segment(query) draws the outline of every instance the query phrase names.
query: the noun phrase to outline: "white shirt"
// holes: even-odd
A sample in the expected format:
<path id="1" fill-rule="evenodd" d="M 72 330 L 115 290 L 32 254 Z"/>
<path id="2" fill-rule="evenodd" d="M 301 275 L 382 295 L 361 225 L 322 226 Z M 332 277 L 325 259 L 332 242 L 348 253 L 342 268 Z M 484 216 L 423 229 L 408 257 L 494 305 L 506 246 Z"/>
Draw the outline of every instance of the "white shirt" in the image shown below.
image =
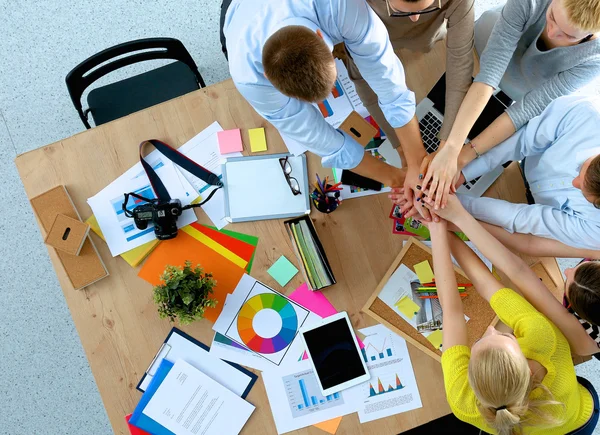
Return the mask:
<path id="1" fill-rule="evenodd" d="M 525 158 L 525 172 L 535 204 L 513 204 L 502 200 L 487 198 L 472 198 L 460 194 L 461 202 L 476 219 L 502 227 L 511 232 L 525 233 L 558 240 L 565 244 L 579 248 L 600 249 L 600 210 L 595 208 L 571 182 L 579 175 L 582 164 L 589 158 L 600 154 L 600 98 L 574 95 L 557 98 L 538 116 L 534 118 L 511 137 L 469 164 L 463 171 L 466 179 L 471 180 L 510 160 L 516 161 Z"/>
<path id="2" fill-rule="evenodd" d="M 354 168 L 359 164 L 364 156 L 364 148 L 348 135 L 331 127 L 316 108 L 310 104 L 286 96 L 274 88 L 264 75 L 262 60 L 263 45 L 274 32 L 287 25 L 301 25 L 315 31 L 320 30 L 326 43 L 332 49 L 335 44 L 344 42 L 364 78 L 379 97 L 379 103 L 389 123 L 395 128 L 402 127 L 410 121 L 415 113 L 415 96 L 406 86 L 404 70 L 393 50 L 385 26 L 364 0 L 233 0 L 227 12 L 224 25 L 230 72 L 238 90 L 262 117 L 271 123 L 284 135 L 299 142 L 312 152 L 323 157 L 322 162 L 325 167 Z"/>

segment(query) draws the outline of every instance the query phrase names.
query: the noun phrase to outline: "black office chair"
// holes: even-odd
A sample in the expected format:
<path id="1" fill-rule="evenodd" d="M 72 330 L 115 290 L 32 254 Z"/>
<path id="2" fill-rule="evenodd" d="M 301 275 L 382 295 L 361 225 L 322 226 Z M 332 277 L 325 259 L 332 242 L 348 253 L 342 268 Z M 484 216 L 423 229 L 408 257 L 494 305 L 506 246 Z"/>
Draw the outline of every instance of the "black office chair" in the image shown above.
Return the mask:
<path id="1" fill-rule="evenodd" d="M 73 103 L 82 121 L 87 129 L 91 128 L 88 118 L 88 113 L 92 115 L 95 125 L 100 125 L 154 105 L 185 94 L 206 86 L 194 60 L 181 42 L 172 38 L 147 38 L 123 43 L 99 52 L 76 66 L 66 77 L 66 84 Z M 82 94 L 93 82 L 118 69 L 135 63 L 159 59 L 172 59 L 177 61 L 164 66 L 126 79 L 115 83 L 93 89 L 88 96 L 88 109 L 83 110 L 81 100 Z M 113 59 L 127 54 L 131 55 Z"/>

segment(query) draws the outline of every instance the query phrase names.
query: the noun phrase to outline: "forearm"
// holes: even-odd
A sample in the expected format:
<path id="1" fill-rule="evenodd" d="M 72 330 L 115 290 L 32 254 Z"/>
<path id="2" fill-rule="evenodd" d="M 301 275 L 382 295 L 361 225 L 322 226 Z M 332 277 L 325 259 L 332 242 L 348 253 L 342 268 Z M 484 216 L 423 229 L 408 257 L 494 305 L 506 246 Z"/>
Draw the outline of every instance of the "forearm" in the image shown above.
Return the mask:
<path id="1" fill-rule="evenodd" d="M 515 233 L 511 233 L 500 227 L 483 222 L 479 222 L 485 229 L 509 249 L 526 255 L 538 257 L 582 258 L 600 259 L 600 251 L 595 250 L 574 248 L 559 241 L 529 234 Z"/>
<path id="2" fill-rule="evenodd" d="M 461 149 L 472 127 L 482 112 L 493 93 L 493 88 L 487 84 L 475 82 L 470 87 L 462 103 L 447 141 L 446 147 L 450 147 L 455 151 L 457 156 Z"/>
<path id="3" fill-rule="evenodd" d="M 421 136 L 418 122 L 415 115 L 407 124 L 402 127 L 394 129 L 397 135 L 406 159 L 409 166 L 415 165 L 418 167 L 427 153 L 424 147 Z"/>
<path id="4" fill-rule="evenodd" d="M 480 293 L 482 297 L 489 301 L 495 292 L 502 287 L 496 280 L 482 261 L 463 241 L 454 234 L 449 234 L 450 247 L 453 255 L 474 286 L 476 290 Z"/>
<path id="5" fill-rule="evenodd" d="M 405 171 L 389 165 L 374 157 L 369 153 L 364 153 L 364 156 L 362 160 L 352 171 L 358 174 L 378 181 L 390 187 L 400 187 L 403 185 L 405 176 Z"/>
<path id="6" fill-rule="evenodd" d="M 475 151 L 471 146 L 465 146 L 461 149 L 458 161 L 459 166 L 459 170 L 461 170 L 477 157 L 476 151 L 481 155 L 485 153 L 510 137 L 516 132 L 514 125 L 508 114 L 504 112 L 489 126 L 471 142 L 475 147 Z M 505 162 L 498 162 L 499 165 Z"/>
<path id="7" fill-rule="evenodd" d="M 486 257 L 499 269 L 508 274 L 512 275 L 526 263 L 514 254 L 497 239 L 491 234 L 472 216 L 468 212 L 464 211 L 455 223 L 477 247 L 482 253 Z"/>

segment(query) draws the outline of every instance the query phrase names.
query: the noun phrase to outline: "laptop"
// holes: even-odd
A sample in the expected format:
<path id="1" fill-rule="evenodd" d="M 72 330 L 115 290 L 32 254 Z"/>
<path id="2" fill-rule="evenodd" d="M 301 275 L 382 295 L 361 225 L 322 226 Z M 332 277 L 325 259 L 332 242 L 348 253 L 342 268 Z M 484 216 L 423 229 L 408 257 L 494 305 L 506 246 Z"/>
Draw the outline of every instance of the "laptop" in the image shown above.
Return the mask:
<path id="1" fill-rule="evenodd" d="M 420 127 L 423 143 L 428 153 L 436 151 L 440 143 L 438 136 L 444 118 L 446 85 L 445 73 L 424 99 L 417 105 L 416 112 Z M 468 135 L 469 139 L 475 138 L 512 104 L 512 100 L 501 91 L 492 96 Z M 457 191 L 462 194 L 477 197 L 482 196 L 485 192 L 502 173 L 504 168 L 501 164 L 497 168 L 473 180 L 466 181 Z"/>

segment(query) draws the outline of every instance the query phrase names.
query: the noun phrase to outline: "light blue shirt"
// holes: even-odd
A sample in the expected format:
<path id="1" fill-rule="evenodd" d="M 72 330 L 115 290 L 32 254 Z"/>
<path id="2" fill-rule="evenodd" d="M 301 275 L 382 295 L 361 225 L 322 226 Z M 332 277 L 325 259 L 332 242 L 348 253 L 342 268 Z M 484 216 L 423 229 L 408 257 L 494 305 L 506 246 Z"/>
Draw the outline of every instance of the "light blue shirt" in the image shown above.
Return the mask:
<path id="1" fill-rule="evenodd" d="M 600 210 L 595 208 L 571 182 L 579 175 L 582 164 L 589 158 L 600 154 L 600 97 L 587 97 L 575 95 L 557 98 L 538 116 L 534 118 L 511 137 L 469 164 L 463 172 L 467 180 L 471 180 L 510 160 L 516 161 L 525 158 L 525 174 L 535 201 L 535 205 L 515 204 L 502 200 L 487 198 L 473 198 L 461 195 L 460 199 L 465 207 L 476 219 L 502 227 L 511 232 L 525 233 L 557 240 L 567 245 L 579 248 L 600 249 Z"/>
<path id="2" fill-rule="evenodd" d="M 323 157 L 322 162 L 324 166 L 348 169 L 356 167 L 364 156 L 364 148 L 348 135 L 329 126 L 317 108 L 308 103 L 285 96 L 273 87 L 264 75 L 262 60 L 263 45 L 272 34 L 284 26 L 301 25 L 315 31 L 319 28 L 325 41 L 332 50 L 334 45 L 341 42 L 345 43 L 362 75 L 379 97 L 379 103 L 389 123 L 395 128 L 402 127 L 410 121 L 415 113 L 415 96 L 406 86 L 403 67 L 393 50 L 385 26 L 364 0 L 233 0 L 227 12 L 224 27 L 231 75 L 238 90 L 261 116 L 277 128 L 280 133 L 302 144 L 310 151 Z"/>

